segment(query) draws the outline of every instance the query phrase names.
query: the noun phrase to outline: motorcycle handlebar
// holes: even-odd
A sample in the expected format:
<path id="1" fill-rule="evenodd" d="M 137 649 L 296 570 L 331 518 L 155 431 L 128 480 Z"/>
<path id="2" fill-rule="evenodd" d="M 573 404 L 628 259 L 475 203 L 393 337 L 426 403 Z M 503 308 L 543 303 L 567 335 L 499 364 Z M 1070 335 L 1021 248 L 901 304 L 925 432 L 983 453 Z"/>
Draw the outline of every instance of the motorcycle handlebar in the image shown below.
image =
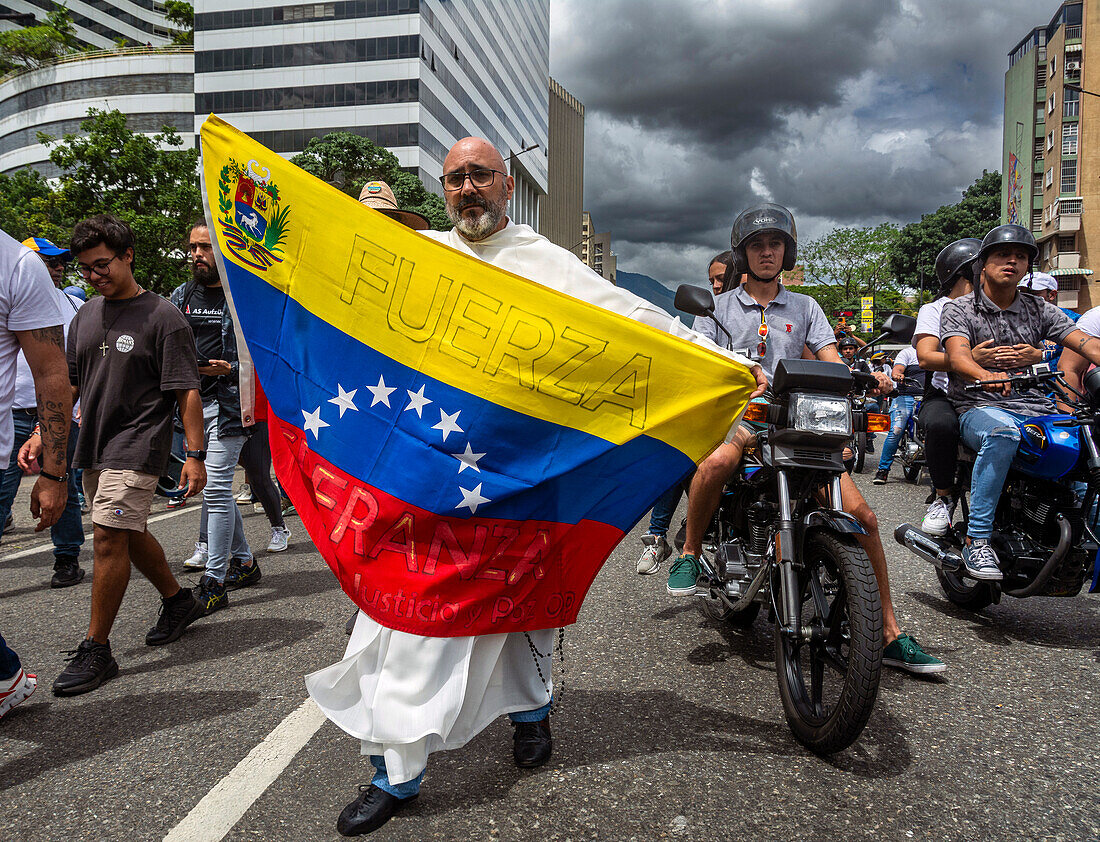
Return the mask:
<path id="1" fill-rule="evenodd" d="M 1025 388 L 1034 388 L 1043 383 L 1061 379 L 1062 375 L 1057 371 L 1031 374 L 1009 375 L 1003 379 L 994 380 L 978 381 L 963 387 L 964 391 L 971 392 L 983 391 L 985 387 L 990 386 L 1009 384 L 1015 386 L 1021 386 Z"/>

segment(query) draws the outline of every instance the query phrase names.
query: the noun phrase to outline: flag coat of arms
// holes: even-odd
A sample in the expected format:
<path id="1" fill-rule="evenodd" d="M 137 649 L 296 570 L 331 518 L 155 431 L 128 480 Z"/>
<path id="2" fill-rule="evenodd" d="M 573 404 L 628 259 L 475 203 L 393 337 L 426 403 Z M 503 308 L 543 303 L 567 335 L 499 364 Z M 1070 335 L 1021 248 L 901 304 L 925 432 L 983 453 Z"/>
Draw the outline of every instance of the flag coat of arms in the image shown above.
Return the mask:
<path id="1" fill-rule="evenodd" d="M 755 381 L 744 365 L 709 344 L 684 340 L 679 322 L 591 274 L 591 301 L 536 283 L 420 235 L 296 168 L 213 115 L 201 129 L 203 193 L 217 258 L 237 326 L 262 391 L 276 472 L 314 542 L 349 597 L 376 622 L 399 631 L 441 637 L 533 630 L 573 623 L 591 582 L 608 555 L 660 495 L 718 445 L 745 405 Z M 562 259 L 565 273 L 589 270 L 530 233 Z M 595 300 L 621 310 L 646 312 L 650 324 L 594 304 Z"/>

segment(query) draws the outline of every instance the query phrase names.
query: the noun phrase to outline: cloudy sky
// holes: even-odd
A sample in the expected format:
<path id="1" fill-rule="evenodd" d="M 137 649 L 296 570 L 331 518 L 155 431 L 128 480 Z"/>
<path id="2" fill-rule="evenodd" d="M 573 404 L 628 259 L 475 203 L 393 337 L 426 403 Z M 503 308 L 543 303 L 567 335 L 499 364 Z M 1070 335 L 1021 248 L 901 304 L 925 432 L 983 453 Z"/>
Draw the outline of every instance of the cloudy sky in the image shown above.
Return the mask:
<path id="1" fill-rule="evenodd" d="M 1004 77 L 1008 54 L 1032 27 L 1047 23 L 1059 5 L 1055 0 L 613 0 L 551 0 L 551 74 L 586 105 L 585 205 L 600 230 L 610 230 L 620 269 L 648 274 L 671 284 L 703 280 L 707 259 L 728 245 L 734 213 L 757 199 L 776 200 L 795 211 L 801 240 L 821 235 L 835 226 L 908 222 L 958 197 L 986 168 L 999 170 Z"/>

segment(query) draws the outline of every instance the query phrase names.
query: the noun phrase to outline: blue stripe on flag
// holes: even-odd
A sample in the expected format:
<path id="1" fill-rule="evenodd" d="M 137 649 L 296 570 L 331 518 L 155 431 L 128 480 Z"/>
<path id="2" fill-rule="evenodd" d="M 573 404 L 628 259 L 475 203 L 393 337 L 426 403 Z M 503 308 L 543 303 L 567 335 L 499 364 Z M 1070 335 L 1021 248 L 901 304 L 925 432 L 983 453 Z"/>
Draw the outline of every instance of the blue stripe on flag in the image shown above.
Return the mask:
<path id="1" fill-rule="evenodd" d="M 663 442 L 644 435 L 618 446 L 587 433 L 510 410 L 403 366 L 317 317 L 261 279 L 226 261 L 235 307 L 261 382 L 273 411 L 285 421 L 305 430 L 304 410 L 326 424 L 305 435 L 311 449 L 330 462 L 368 484 L 420 508 L 453 516 L 475 515 L 490 518 L 576 523 L 585 518 L 629 530 L 653 502 L 650 482 L 636 482 L 635 478 L 661 476 L 670 487 L 694 466 L 687 456 Z M 341 389 L 353 395 L 354 410 L 332 403 Z M 465 454 L 468 445 L 479 470 L 464 468 L 455 454 Z M 409 395 L 422 393 L 430 401 L 418 416 Z M 444 413 L 461 428 L 444 435 L 446 425 Z"/>

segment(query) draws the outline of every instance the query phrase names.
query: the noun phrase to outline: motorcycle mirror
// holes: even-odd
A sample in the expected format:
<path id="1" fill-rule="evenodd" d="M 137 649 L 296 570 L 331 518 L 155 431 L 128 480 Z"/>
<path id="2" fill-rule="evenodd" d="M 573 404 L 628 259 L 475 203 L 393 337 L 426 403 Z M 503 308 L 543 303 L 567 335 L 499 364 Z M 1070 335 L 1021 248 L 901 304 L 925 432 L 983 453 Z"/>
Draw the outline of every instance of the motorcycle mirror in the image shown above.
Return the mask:
<path id="1" fill-rule="evenodd" d="M 893 339 L 898 342 L 907 343 L 911 342 L 915 331 L 916 323 L 916 318 L 898 313 L 889 316 L 885 321 L 883 325 L 883 332 L 887 334 Z"/>
<path id="2" fill-rule="evenodd" d="M 673 306 L 686 313 L 697 316 L 709 316 L 713 314 L 715 306 L 713 294 L 708 290 L 692 284 L 682 284 L 677 287 Z"/>
<path id="3" fill-rule="evenodd" d="M 1094 368 L 1085 375 L 1082 381 L 1083 387 L 1090 398 L 1095 404 L 1100 396 L 1100 368 Z"/>

